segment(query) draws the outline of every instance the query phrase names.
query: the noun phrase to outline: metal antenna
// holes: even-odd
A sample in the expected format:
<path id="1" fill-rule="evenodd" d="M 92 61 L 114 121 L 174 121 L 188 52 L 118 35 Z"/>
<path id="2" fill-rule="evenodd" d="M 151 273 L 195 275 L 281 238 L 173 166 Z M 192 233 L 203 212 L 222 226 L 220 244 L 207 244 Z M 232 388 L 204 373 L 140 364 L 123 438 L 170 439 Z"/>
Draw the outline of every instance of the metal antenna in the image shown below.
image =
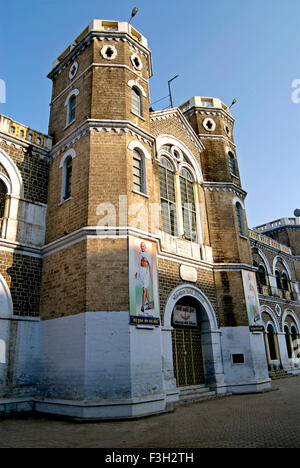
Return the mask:
<path id="1" fill-rule="evenodd" d="M 171 79 L 168 82 L 169 93 L 170 101 L 170 106 L 172 109 L 173 105 L 173 101 L 172 99 L 171 90 L 170 83 L 180 75 L 177 75 L 175 76 Z"/>

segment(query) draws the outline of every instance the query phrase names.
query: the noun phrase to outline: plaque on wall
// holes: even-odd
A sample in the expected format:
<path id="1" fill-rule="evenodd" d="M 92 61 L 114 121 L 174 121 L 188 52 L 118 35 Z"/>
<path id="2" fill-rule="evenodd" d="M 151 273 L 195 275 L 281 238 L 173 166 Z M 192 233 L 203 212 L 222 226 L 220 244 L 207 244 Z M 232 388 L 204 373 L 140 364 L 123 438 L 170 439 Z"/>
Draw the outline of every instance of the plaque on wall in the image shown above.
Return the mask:
<path id="1" fill-rule="evenodd" d="M 197 313 L 196 308 L 188 306 L 182 305 L 177 305 L 174 307 L 173 316 L 173 324 L 178 325 L 197 326 Z"/>
<path id="2" fill-rule="evenodd" d="M 180 265 L 180 276 L 182 280 L 187 281 L 193 282 L 197 282 L 197 272 L 196 268 L 191 267 L 184 265 Z"/>

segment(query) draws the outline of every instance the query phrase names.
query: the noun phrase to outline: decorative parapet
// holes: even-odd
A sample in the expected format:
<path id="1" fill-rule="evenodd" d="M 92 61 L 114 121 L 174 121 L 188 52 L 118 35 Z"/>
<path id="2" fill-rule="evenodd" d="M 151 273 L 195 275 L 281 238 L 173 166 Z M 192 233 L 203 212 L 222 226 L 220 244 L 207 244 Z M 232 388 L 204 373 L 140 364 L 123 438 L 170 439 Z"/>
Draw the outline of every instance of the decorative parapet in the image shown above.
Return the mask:
<path id="1" fill-rule="evenodd" d="M 149 77 L 152 76 L 152 69 L 151 54 L 148 48 L 148 43 L 146 38 L 135 29 L 127 22 L 123 22 L 103 20 L 94 19 L 80 34 L 64 51 L 53 63 L 52 70 L 47 76 L 51 79 L 56 76 L 78 56 L 91 42 L 94 38 L 98 38 L 98 40 L 111 40 L 127 42 L 137 51 L 146 57 L 148 68 Z"/>
<path id="2" fill-rule="evenodd" d="M 293 217 L 289 218 L 283 218 L 275 220 L 271 222 L 260 225 L 254 228 L 256 232 L 262 233 L 280 229 L 288 227 L 288 228 L 299 227 L 300 227 L 300 218 L 298 217 L 296 218 Z"/>
<path id="3" fill-rule="evenodd" d="M 0 132 L 4 133 L 10 136 L 10 137 L 18 139 L 19 143 L 22 141 L 35 145 L 46 150 L 50 150 L 52 146 L 52 138 L 47 135 L 43 134 L 32 129 L 5 116 L 0 113 Z"/>
<path id="4" fill-rule="evenodd" d="M 230 113 L 230 108 L 223 103 L 219 98 L 211 97 L 206 97 L 194 96 L 179 107 L 182 112 L 187 116 L 192 109 L 197 109 L 196 113 L 221 115 L 228 121 L 233 124 L 234 120 Z"/>
<path id="5" fill-rule="evenodd" d="M 287 254 L 292 255 L 292 251 L 291 248 L 274 240 L 273 239 L 258 232 L 248 229 L 248 234 L 249 238 L 255 241 L 261 242 L 261 243 L 274 248 L 281 251 L 282 252 Z"/>

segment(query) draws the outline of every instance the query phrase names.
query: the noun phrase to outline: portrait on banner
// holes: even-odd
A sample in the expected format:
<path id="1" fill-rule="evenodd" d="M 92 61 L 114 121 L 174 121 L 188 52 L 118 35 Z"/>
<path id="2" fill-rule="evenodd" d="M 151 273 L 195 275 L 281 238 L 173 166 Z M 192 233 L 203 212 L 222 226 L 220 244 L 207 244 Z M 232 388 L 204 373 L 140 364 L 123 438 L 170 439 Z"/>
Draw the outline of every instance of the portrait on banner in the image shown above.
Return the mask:
<path id="1" fill-rule="evenodd" d="M 130 301 L 130 311 L 131 323 L 144 323 L 157 325 L 160 322 L 157 320 L 149 320 L 149 318 L 159 318 L 158 286 L 156 248 L 157 243 L 131 236 L 129 238 L 129 279 Z M 133 317 L 144 317 L 146 320 L 134 320 Z"/>

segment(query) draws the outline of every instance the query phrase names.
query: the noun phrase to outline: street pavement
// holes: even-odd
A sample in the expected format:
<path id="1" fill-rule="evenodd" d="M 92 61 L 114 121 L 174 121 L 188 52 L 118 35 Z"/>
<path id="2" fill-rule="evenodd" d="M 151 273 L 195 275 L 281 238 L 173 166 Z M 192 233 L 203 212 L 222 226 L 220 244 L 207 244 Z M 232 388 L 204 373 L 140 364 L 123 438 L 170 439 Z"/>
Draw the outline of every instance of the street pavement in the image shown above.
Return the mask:
<path id="1" fill-rule="evenodd" d="M 126 421 L 88 422 L 83 423 L 35 414 L 0 417 L 0 448 L 112 448 L 116 449 L 145 448 L 186 450 L 196 448 L 300 448 L 300 375 L 273 381 L 273 390 L 265 393 L 233 395 L 178 407 L 174 412 L 161 415 Z M 114 456 L 119 453 L 115 449 Z"/>

